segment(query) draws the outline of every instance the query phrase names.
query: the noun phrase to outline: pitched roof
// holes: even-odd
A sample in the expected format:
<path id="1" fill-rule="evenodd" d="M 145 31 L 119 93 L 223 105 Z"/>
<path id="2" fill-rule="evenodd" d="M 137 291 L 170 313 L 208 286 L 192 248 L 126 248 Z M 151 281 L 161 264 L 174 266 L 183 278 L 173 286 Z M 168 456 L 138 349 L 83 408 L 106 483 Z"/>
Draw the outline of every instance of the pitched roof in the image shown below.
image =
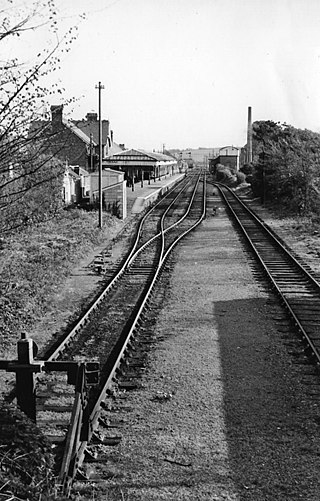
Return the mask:
<path id="1" fill-rule="evenodd" d="M 77 129 L 81 133 L 90 139 L 90 134 L 92 134 L 93 141 L 95 145 L 98 145 L 99 139 L 99 120 L 72 120 L 72 126 L 75 128 L 74 131 Z M 108 140 L 109 126 L 109 122 L 106 120 L 102 120 L 102 144 L 106 145 Z"/>
<path id="2" fill-rule="evenodd" d="M 161 153 L 152 152 L 152 153 L 144 151 L 145 150 L 137 150 L 143 152 L 147 155 L 159 161 L 168 161 L 177 160 L 172 156 Z"/>
<path id="3" fill-rule="evenodd" d="M 90 145 L 91 141 L 90 138 L 90 134 L 88 135 L 86 134 L 78 127 L 71 121 L 64 118 L 62 120 L 63 125 L 64 125 L 68 128 L 84 142 L 85 144 Z M 97 144 L 94 140 L 92 141 L 94 146 L 97 146 Z"/>
<path id="4" fill-rule="evenodd" d="M 113 142 L 112 143 L 110 147 L 109 145 L 108 152 L 108 156 L 115 155 L 113 154 L 118 154 L 123 151 L 124 151 L 117 143 Z"/>
<path id="5" fill-rule="evenodd" d="M 175 161 L 177 160 L 173 157 L 168 155 L 165 155 L 160 153 L 148 152 L 144 150 L 136 149 L 131 149 L 123 150 L 115 153 L 113 154 L 108 155 L 107 159 L 115 156 L 119 157 L 124 156 L 135 156 L 139 157 L 144 156 L 150 158 L 150 160 L 159 161 L 164 161 L 169 162 Z"/>

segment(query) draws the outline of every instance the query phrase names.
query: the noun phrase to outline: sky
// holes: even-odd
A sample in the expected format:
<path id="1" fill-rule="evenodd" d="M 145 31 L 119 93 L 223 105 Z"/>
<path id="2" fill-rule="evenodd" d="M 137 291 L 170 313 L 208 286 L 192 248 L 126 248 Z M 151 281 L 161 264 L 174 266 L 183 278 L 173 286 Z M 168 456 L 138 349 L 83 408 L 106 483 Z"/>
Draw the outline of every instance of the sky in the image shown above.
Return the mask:
<path id="1" fill-rule="evenodd" d="M 226 145 L 243 146 L 246 142 L 248 106 L 252 107 L 253 120 L 272 120 L 320 132 L 320 0 L 54 0 L 58 10 L 59 32 L 63 33 L 69 26 L 78 25 L 78 35 L 69 52 L 61 58 L 60 68 L 52 76 L 65 89 L 62 99 L 77 97 L 76 103 L 64 109 L 74 119 L 84 118 L 87 112 L 98 112 L 98 81 L 103 84 L 101 106 L 103 119 L 108 119 L 116 141 L 129 147 L 161 150 L 163 144 L 167 149 L 177 148 L 219 147 Z M 24 50 L 32 52 L 45 44 L 46 31 L 33 34 Z M 60 101 L 57 95 L 50 104 L 56 104 Z M 85 12 L 85 20 L 78 17 Z"/>

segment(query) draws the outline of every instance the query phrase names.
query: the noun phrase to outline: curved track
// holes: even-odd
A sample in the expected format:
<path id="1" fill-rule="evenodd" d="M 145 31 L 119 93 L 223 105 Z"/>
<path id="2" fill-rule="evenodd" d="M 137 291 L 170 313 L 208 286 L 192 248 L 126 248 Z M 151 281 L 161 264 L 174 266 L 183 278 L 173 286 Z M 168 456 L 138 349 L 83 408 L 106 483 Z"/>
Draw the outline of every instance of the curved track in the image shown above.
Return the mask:
<path id="1" fill-rule="evenodd" d="M 200 223 L 205 216 L 205 194 L 206 188 L 205 177 L 200 173 L 187 178 L 150 209 L 142 219 L 130 252 L 115 277 L 106 285 L 105 289 L 68 334 L 47 356 L 46 362 L 53 363 L 58 359 L 62 365 L 65 359 L 77 361 L 88 359 L 99 361 L 101 370 L 98 383 L 93 389 L 86 384 L 86 368 L 82 366 L 83 375 L 78 373 L 75 391 L 68 384 L 66 376 L 52 372 L 48 375 L 40 374 L 37 392 L 38 401 L 37 418 L 38 424 L 46 435 L 50 436 L 55 448 L 60 471 L 59 482 L 64 493 L 68 492 L 75 476 L 85 457 L 88 446 L 100 425 L 101 413 L 107 394 L 113 383 L 115 375 L 132 339 L 137 333 L 152 299 L 152 293 L 170 253 L 180 240 Z"/>

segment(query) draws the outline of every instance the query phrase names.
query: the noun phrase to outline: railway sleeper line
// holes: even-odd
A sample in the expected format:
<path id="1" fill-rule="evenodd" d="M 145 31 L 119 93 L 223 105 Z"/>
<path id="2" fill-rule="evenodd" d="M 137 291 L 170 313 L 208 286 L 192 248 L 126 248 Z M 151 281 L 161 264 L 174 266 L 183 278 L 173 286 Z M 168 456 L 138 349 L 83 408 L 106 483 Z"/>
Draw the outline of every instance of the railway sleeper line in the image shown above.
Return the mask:
<path id="1" fill-rule="evenodd" d="M 154 288 L 160 277 L 165 263 L 171 251 L 181 238 L 201 222 L 205 214 L 205 182 L 202 191 L 202 213 L 198 218 L 199 208 L 193 211 L 190 225 L 184 221 L 190 212 L 189 208 L 180 219 L 183 228 L 177 236 L 178 218 L 166 228 L 161 222 L 161 231 L 152 237 L 153 244 L 142 244 L 150 254 L 160 253 L 157 267 L 153 257 L 142 258 L 140 249 L 136 252 L 142 225 L 138 230 L 136 240 L 118 276 L 109 283 L 98 299 L 99 303 L 92 305 L 81 320 L 75 326 L 63 342 L 53 350 L 45 360 L 37 361 L 32 339 L 22 339 L 20 343 L 25 349 L 24 356 L 17 361 L 0 363 L 0 367 L 9 370 L 16 370 L 16 365 L 22 362 L 31 369 L 28 380 L 31 386 L 26 389 L 34 395 L 35 381 L 33 374 L 44 369 L 46 373 L 41 372 L 37 382 L 39 389 L 36 399 L 38 407 L 38 424 L 52 443 L 56 454 L 57 466 L 60 465 L 58 484 L 61 492 L 69 494 L 72 482 L 81 464 L 88 455 L 92 457 L 88 444 L 96 440 L 101 441 L 99 426 L 106 426 L 105 401 L 113 386 L 115 378 L 120 375 L 119 388 L 128 391 L 136 386 L 133 374 L 144 369 L 143 359 L 153 342 L 149 332 L 142 331 L 137 341 L 137 332 L 144 321 L 146 312 L 152 302 Z M 128 284 L 129 277 L 129 288 L 139 286 L 141 276 L 145 284 L 139 287 L 145 290 L 125 324 L 119 339 L 115 343 L 107 360 L 107 373 L 105 363 L 102 369 L 104 373 L 102 377 L 98 375 L 98 357 L 94 356 L 90 362 L 85 360 L 86 356 L 82 352 L 72 356 L 72 361 L 66 359 L 76 336 L 85 329 L 86 325 L 90 326 L 92 314 L 97 315 L 103 314 L 102 299 L 112 290 L 116 290 L 115 285 L 120 279 Z M 200 185 L 198 177 L 190 203 L 192 204 Z M 177 195 L 163 214 L 168 213 L 180 195 Z M 123 370 L 122 361 L 124 354 L 130 354 Z M 170 235 L 169 244 L 164 246 L 164 236 Z M 116 443 L 114 437 L 108 437 L 107 443 Z M 92 346 L 89 339 L 87 348 Z M 70 392 L 70 383 L 74 388 Z M 48 370 L 51 375 L 47 378 Z M 97 388 L 92 391 L 94 384 Z"/>
<path id="2" fill-rule="evenodd" d="M 317 370 L 320 364 L 320 285 L 310 267 L 311 266 L 303 266 L 302 259 L 290 252 L 289 248 L 260 220 L 244 203 L 241 199 L 225 186 L 215 183 L 227 205 L 231 214 L 247 241 L 266 277 L 270 286 L 277 294 L 292 324 L 301 336 L 304 351 L 311 360 L 316 363 Z M 306 310 L 313 313 L 305 314 Z"/>
<path id="3" fill-rule="evenodd" d="M 150 346 L 149 338 L 148 340 L 149 333 L 142 333 L 139 337 L 140 347 L 135 351 L 132 346 L 136 344 L 137 340 L 139 327 L 143 321 L 141 318 L 144 314 L 145 309 L 152 300 L 152 295 L 154 291 L 154 287 L 160 278 L 163 266 L 167 259 L 171 250 L 181 238 L 201 222 L 205 214 L 205 202 L 204 200 L 202 216 L 178 237 L 175 242 L 170 243 L 169 248 L 162 254 L 155 274 L 152 279 L 151 283 L 128 332 L 124 333 L 125 341 L 121 345 L 119 353 L 116 349 L 113 355 L 114 362 L 109 370 L 109 374 L 105 376 L 105 382 L 103 388 L 100 392 L 95 404 L 90 415 L 90 434 L 94 433 L 94 429 L 101 412 L 101 405 L 104 401 L 109 389 L 114 383 L 114 377 L 119 375 L 119 369 L 124 353 L 129 353 L 129 360 L 128 364 L 130 368 L 139 369 L 143 368 L 144 363 L 140 361 L 148 351 Z M 87 442 L 83 442 L 80 446 L 77 456 L 77 469 L 84 459 L 87 446 Z M 137 385 L 131 381 L 124 381 L 125 386 L 133 388 Z M 65 482 L 68 486 L 68 481 Z"/>

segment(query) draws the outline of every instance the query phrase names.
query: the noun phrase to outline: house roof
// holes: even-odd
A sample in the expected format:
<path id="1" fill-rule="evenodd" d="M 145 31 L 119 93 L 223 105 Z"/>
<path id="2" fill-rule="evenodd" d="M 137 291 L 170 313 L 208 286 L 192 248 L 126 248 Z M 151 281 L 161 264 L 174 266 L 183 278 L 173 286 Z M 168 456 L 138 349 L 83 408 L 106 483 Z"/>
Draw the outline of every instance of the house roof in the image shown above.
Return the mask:
<path id="1" fill-rule="evenodd" d="M 48 131 L 48 129 L 51 125 L 51 122 L 49 121 L 38 119 L 40 120 L 35 120 L 31 122 L 29 127 L 28 134 L 29 138 L 35 139 L 40 138 L 44 130 Z"/>
<path id="2" fill-rule="evenodd" d="M 80 179 L 80 175 L 75 172 L 72 168 L 73 167 L 68 166 L 66 170 L 67 174 L 72 177 L 76 179 Z"/>
<path id="3" fill-rule="evenodd" d="M 90 145 L 91 141 L 90 138 L 90 134 L 88 135 L 85 133 L 71 121 L 64 118 L 62 118 L 62 123 L 68 128 L 85 143 L 85 144 Z M 93 138 L 92 144 L 97 147 L 97 143 L 96 143 Z"/>
<path id="4" fill-rule="evenodd" d="M 90 144 L 90 134 L 92 134 L 93 141 L 94 145 L 98 145 L 99 141 L 99 120 L 71 120 L 73 121 L 68 121 L 71 126 L 76 134 L 82 137 L 86 136 L 89 140 Z M 102 144 L 106 145 L 108 140 L 110 141 L 108 137 L 109 129 L 109 122 L 106 120 L 102 120 Z"/>
<path id="5" fill-rule="evenodd" d="M 62 124 L 70 130 L 83 141 L 86 145 L 90 145 L 91 141 L 90 136 L 92 133 L 92 142 L 93 146 L 98 146 L 99 140 L 99 121 L 81 120 L 76 121 L 74 120 L 69 120 L 62 116 Z M 29 129 L 29 137 L 35 138 L 45 129 L 51 126 L 52 122 L 47 120 L 35 120 L 31 122 Z M 102 144 L 104 145 L 108 143 L 110 147 L 111 145 L 110 138 L 108 137 L 109 127 L 109 122 L 106 120 L 102 120 Z"/>

